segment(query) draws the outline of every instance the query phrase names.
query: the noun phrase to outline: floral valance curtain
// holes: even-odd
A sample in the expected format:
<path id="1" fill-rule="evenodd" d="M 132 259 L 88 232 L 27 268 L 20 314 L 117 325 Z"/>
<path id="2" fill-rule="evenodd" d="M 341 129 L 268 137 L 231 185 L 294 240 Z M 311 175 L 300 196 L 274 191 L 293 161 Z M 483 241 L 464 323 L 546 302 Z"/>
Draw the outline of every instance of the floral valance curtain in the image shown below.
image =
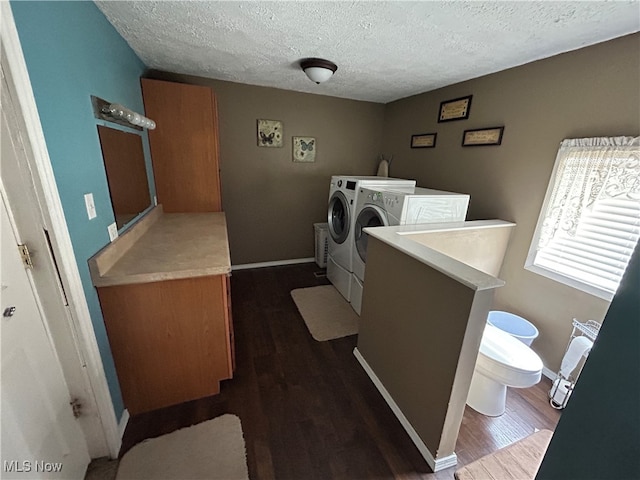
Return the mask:
<path id="1" fill-rule="evenodd" d="M 597 199 L 616 198 L 640 201 L 640 137 L 623 137 L 568 139 L 563 141 L 558 152 L 554 187 L 550 198 L 537 249 L 544 248 L 557 233 L 564 232 L 571 236 L 575 235 L 579 221 L 584 211 L 592 206 Z"/>

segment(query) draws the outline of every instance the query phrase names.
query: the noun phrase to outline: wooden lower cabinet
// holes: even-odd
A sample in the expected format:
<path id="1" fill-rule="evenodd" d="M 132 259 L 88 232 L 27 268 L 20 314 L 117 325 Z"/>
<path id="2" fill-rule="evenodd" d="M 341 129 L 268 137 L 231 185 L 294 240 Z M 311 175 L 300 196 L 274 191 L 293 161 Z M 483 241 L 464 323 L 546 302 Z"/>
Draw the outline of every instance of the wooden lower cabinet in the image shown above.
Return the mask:
<path id="1" fill-rule="evenodd" d="M 144 283 L 101 287 L 97 289 L 125 405 L 132 415 L 219 393 L 219 381 L 233 377 L 232 321 L 230 311 L 228 275 L 219 275 Z"/>

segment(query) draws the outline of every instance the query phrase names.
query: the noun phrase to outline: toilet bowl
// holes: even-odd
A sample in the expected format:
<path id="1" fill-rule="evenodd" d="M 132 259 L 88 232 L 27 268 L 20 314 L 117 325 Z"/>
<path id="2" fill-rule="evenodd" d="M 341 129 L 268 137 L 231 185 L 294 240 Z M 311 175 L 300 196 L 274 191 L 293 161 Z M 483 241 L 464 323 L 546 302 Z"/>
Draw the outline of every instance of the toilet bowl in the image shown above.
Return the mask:
<path id="1" fill-rule="evenodd" d="M 541 378 L 543 364 L 538 355 L 525 344 L 503 331 L 487 323 L 484 330 L 467 400 L 469 406 L 480 413 L 489 416 L 499 416 L 504 413 L 506 404 L 506 387 L 521 388 L 528 388 L 538 383 Z"/>

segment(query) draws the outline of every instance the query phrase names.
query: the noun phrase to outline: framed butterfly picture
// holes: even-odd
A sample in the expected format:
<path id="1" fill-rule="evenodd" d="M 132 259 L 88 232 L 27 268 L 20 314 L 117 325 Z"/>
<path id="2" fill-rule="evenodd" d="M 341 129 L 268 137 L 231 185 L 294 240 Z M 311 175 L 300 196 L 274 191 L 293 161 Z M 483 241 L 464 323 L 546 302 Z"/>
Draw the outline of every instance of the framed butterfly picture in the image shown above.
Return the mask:
<path id="1" fill-rule="evenodd" d="M 273 120 L 257 119 L 257 145 L 260 147 L 283 147 L 283 126 L 281 121 Z"/>
<path id="2" fill-rule="evenodd" d="M 303 137 L 293 136 L 293 162 L 315 162 L 316 150 L 316 139 L 312 137 Z"/>

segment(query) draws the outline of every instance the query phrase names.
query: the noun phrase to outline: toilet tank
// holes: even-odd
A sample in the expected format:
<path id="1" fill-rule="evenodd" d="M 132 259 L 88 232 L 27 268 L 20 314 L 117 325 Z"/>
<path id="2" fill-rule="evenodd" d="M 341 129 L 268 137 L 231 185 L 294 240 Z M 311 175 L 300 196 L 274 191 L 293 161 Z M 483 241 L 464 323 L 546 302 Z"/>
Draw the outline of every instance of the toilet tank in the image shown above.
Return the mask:
<path id="1" fill-rule="evenodd" d="M 517 315 L 508 312 L 500 311 L 490 311 L 487 319 L 487 323 L 495 327 L 508 333 L 528 346 L 536 339 L 539 333 L 537 328 L 527 320 Z"/>

